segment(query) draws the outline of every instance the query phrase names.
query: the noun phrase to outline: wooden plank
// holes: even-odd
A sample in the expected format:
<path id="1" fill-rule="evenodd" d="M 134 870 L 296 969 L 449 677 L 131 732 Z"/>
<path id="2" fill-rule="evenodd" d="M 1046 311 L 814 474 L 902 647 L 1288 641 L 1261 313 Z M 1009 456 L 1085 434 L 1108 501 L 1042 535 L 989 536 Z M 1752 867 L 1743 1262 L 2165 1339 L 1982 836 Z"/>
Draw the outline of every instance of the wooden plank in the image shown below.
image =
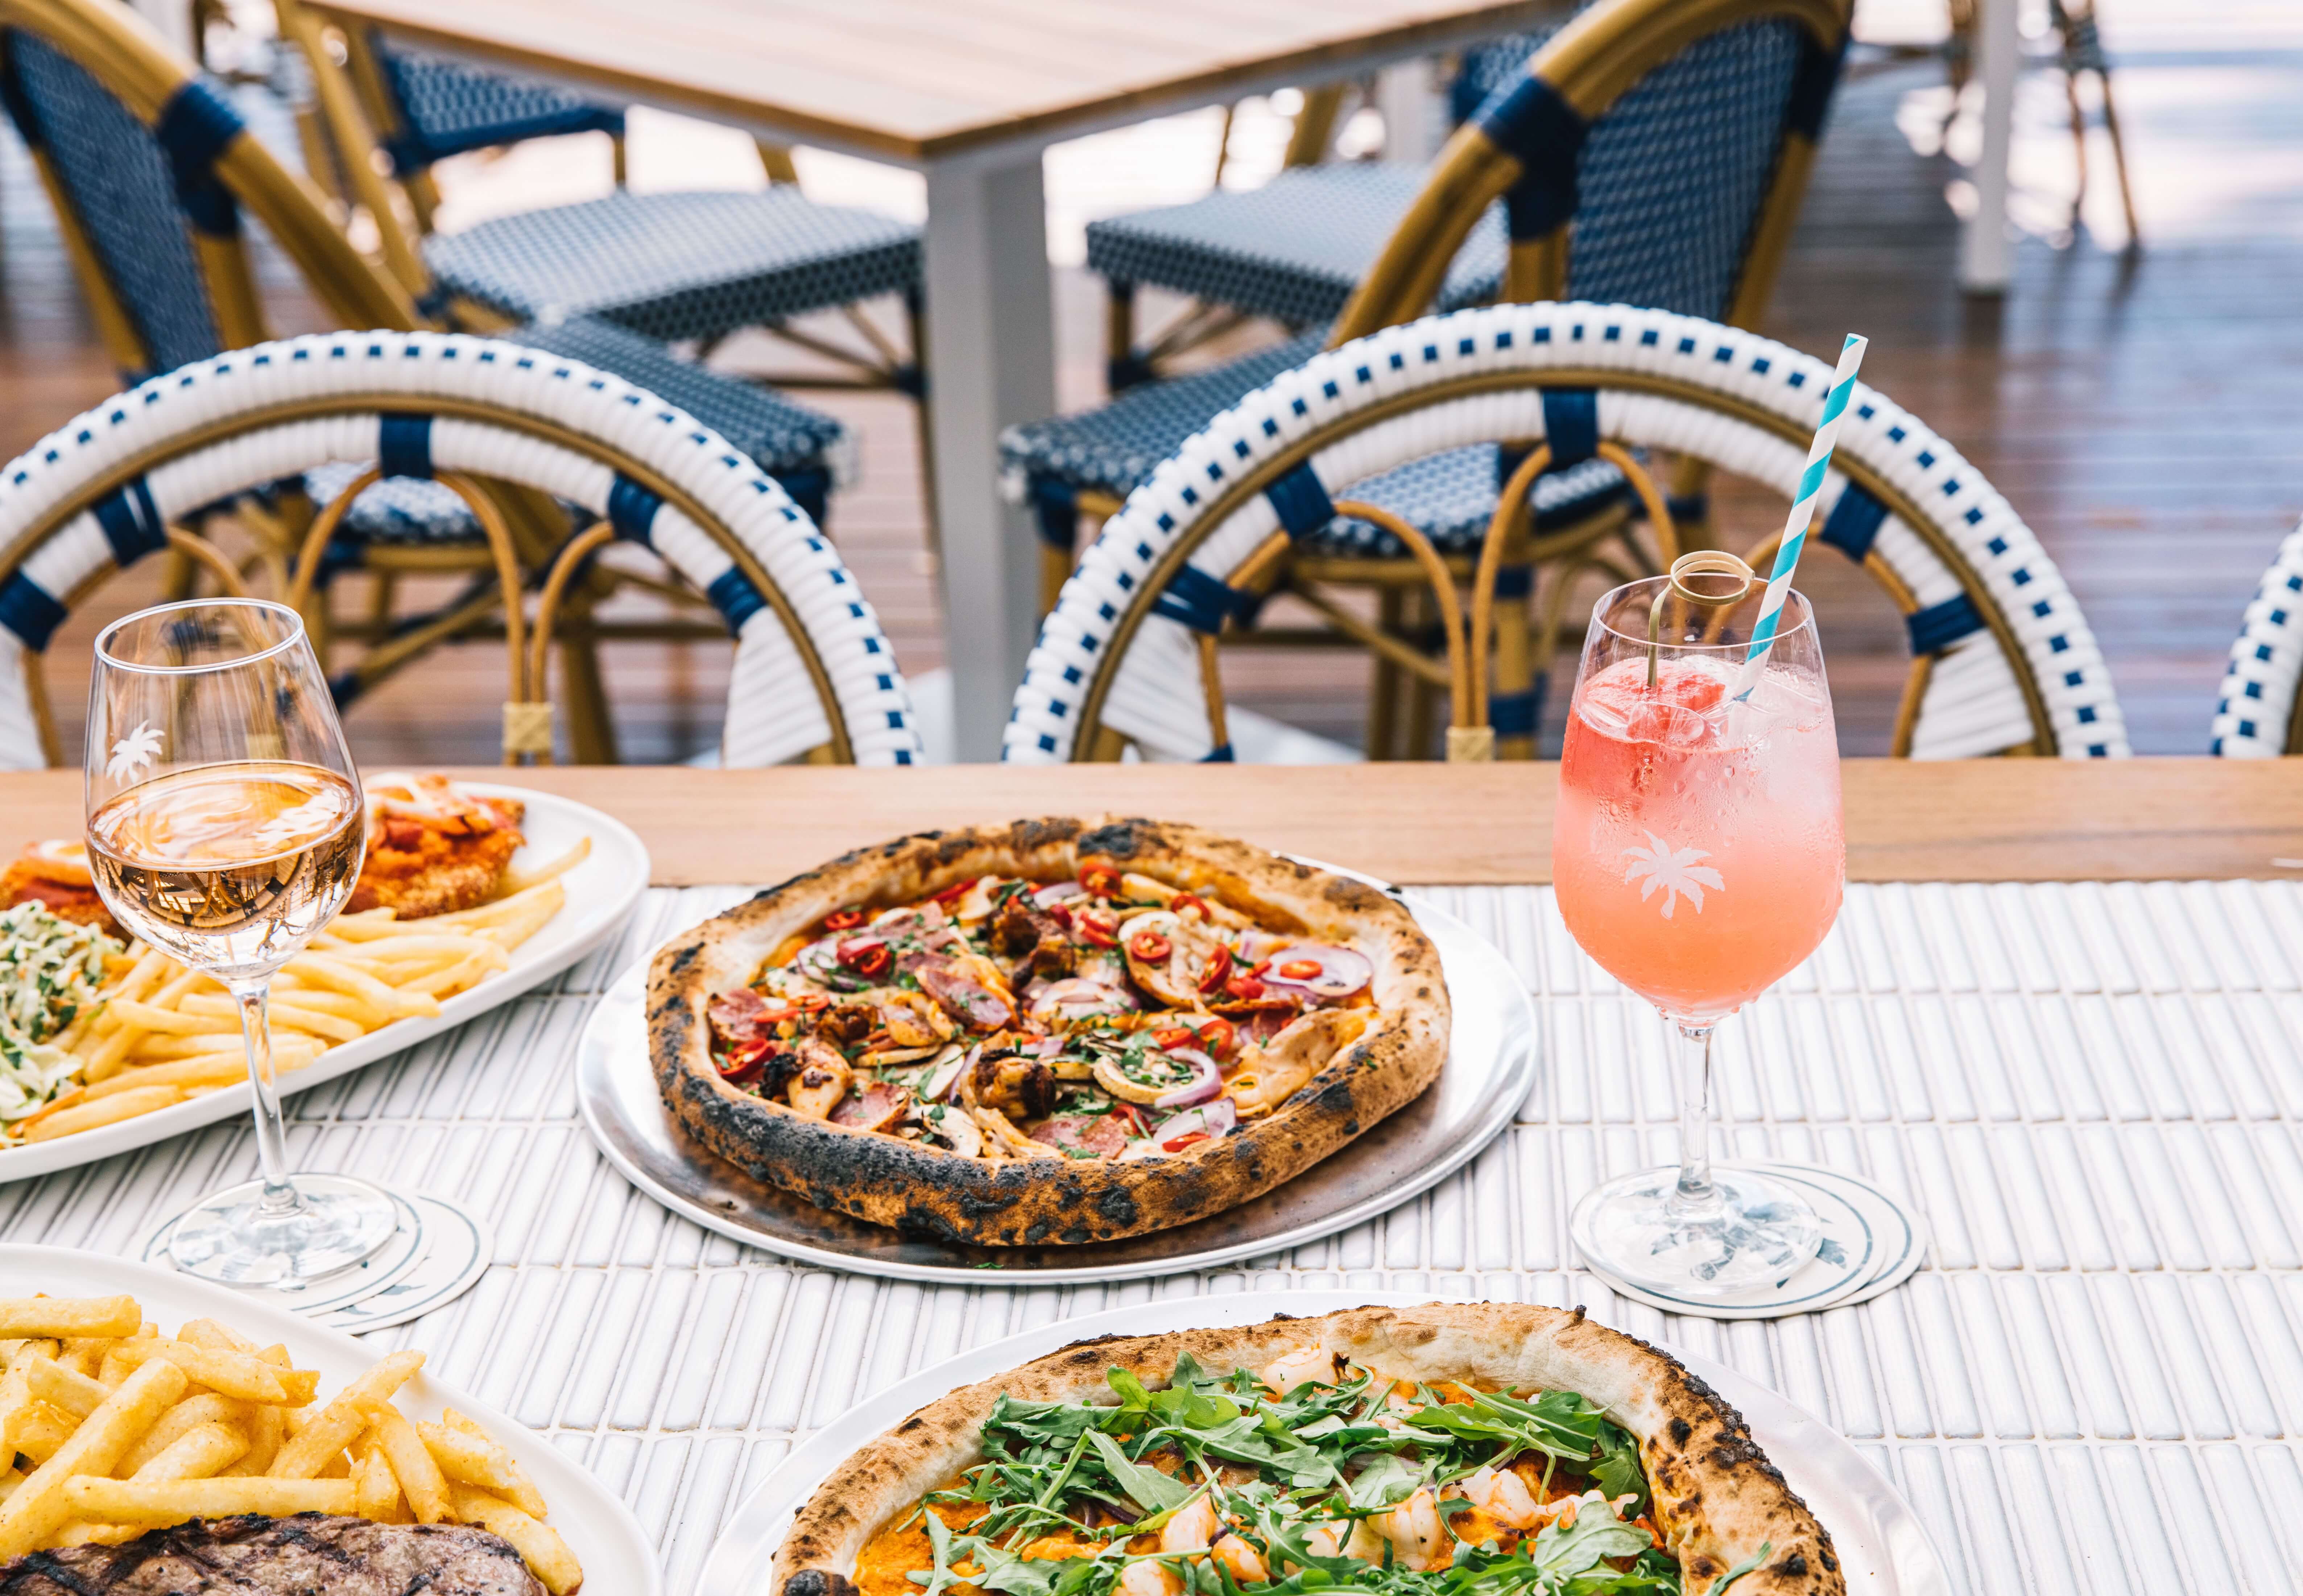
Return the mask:
<path id="1" fill-rule="evenodd" d="M 1000 142 L 1049 140 L 1092 127 L 1217 99 L 1277 79 L 1324 80 L 1390 55 L 1442 47 L 1523 27 L 1557 9 L 1556 0 L 1282 0 L 1246 10 L 1188 0 L 1179 8 L 1142 0 L 1003 0 L 983 21 L 932 0 L 867 0 L 865 20 L 821 0 L 793 0 L 764 8 L 710 0 L 675 0 L 650 8 L 641 27 L 623 0 L 325 0 L 325 9 L 346 22 L 373 23 L 412 40 L 729 121 L 762 126 L 916 164 Z"/>
<path id="2" fill-rule="evenodd" d="M 1413 883 L 1547 882 L 1556 766 L 1543 764 L 1480 766 L 1238 767 L 1111 765 L 1027 768 L 981 765 L 899 771 L 792 768 L 737 772 L 633 767 L 459 772 L 566 794 L 623 817 L 649 844 L 660 884 L 778 881 L 849 849 L 916 831 L 1048 815 L 1145 815 L 1200 823 L 1257 842 Z M 2020 760 L 1919 763 L 1852 759 L 1843 764 L 1851 880 L 2303 879 L 2274 859 L 2303 859 L 2303 788 L 2289 764 L 2191 758 L 2087 763 Z M 82 823 L 79 772 L 0 773 L 0 858 L 40 837 L 79 835 Z"/>

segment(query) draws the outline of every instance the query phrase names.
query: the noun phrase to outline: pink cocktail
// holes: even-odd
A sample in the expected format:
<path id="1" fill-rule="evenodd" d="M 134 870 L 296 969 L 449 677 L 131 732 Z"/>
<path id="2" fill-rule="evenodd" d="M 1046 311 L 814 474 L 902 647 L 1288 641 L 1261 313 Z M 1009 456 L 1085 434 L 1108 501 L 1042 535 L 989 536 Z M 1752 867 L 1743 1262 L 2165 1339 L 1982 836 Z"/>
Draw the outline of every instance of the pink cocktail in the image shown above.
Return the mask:
<path id="1" fill-rule="evenodd" d="M 1829 930 L 1841 903 L 1845 862 L 1835 731 L 1813 621 L 1803 597 L 1791 595 L 1764 671 L 1746 697 L 1734 697 L 1755 597 L 1711 610 L 1673 596 L 1656 612 L 1665 578 L 1611 591 L 1596 606 L 1565 737 L 1552 854 L 1556 901 L 1572 935 L 1597 962 L 1676 1024 L 1682 1036 L 1682 1167 L 1644 1171 L 1608 1184 L 1583 1198 L 1573 1220 L 1577 1243 L 1612 1273 L 1652 1288 L 1707 1296 L 1784 1278 L 1811 1255 L 1818 1239 L 1814 1216 L 1802 1201 L 1750 1170 L 1711 1170 L 1708 1157 L 1709 1043 L 1714 1026 L 1804 960 Z"/>

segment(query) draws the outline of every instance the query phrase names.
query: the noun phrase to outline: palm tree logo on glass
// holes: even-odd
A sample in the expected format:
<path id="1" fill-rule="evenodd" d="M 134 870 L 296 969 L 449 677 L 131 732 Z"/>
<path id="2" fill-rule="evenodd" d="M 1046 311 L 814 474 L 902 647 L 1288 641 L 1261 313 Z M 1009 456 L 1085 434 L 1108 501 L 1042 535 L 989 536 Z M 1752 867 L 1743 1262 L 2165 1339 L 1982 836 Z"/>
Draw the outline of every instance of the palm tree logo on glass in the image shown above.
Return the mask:
<path id="1" fill-rule="evenodd" d="M 359 784 L 318 663 L 295 610 L 248 599 L 162 605 L 118 621 L 97 638 L 86 740 L 87 836 L 92 879 L 108 908 L 138 939 L 224 986 L 239 1010 L 251 1080 L 261 1179 L 217 1193 L 174 1220 L 168 1248 L 179 1268 L 207 1279 L 248 1285 L 289 1285 L 359 1263 L 392 1238 L 401 1220 L 391 1196 L 369 1184 L 332 1175 L 289 1174 L 267 1017 L 270 978 L 335 916 L 353 889 L 362 863 L 367 826 Z"/>
<path id="2" fill-rule="evenodd" d="M 1747 695 L 1742 679 L 1759 594 L 1745 576 L 1690 575 L 1632 583 L 1601 596 L 1591 617 L 1565 737 L 1553 854 L 1556 901 L 1571 933 L 1592 958 L 1675 1024 L 1680 1036 L 1681 1166 L 1623 1176 L 1584 1195 L 1571 1224 L 1579 1248 L 1612 1275 L 1650 1289 L 1690 1297 L 1716 1296 L 1784 1279 L 1813 1255 L 1820 1237 L 1813 1212 L 1797 1195 L 1750 1170 L 1709 1164 L 1710 1043 L 1716 1026 L 1810 956 L 1831 926 L 1841 902 L 1844 869 L 1837 746 L 1821 655 L 1807 601 L 1794 592 L 1786 599 L 1777 636 Z"/>

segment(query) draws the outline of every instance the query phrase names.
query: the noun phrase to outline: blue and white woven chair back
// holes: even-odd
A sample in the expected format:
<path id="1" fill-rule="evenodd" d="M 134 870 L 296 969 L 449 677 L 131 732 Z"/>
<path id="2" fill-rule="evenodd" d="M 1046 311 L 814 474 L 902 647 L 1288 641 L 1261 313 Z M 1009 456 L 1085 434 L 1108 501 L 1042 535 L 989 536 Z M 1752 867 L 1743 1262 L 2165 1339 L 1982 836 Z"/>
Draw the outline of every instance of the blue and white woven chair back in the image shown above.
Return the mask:
<path id="1" fill-rule="evenodd" d="M 0 768 L 32 768 L 61 759 L 38 690 L 38 661 L 69 610 L 113 571 L 164 546 L 166 527 L 240 494 L 332 463 L 380 461 L 390 475 L 421 478 L 449 470 L 519 484 L 576 504 L 653 550 L 716 606 L 738 642 L 721 751 L 727 765 L 765 765 L 811 756 L 867 764 L 913 764 L 922 754 L 910 697 L 874 612 L 829 541 L 756 463 L 681 410 L 608 373 L 525 346 L 460 335 L 380 333 L 316 334 L 228 353 L 155 378 L 72 420 L 0 472 Z"/>
<path id="2" fill-rule="evenodd" d="M 1565 468 L 1589 458 L 1602 441 L 1700 458 L 1792 496 L 1831 375 L 1830 366 L 1754 334 L 1663 311 L 1582 303 L 1542 303 L 1470 309 L 1388 329 L 1310 359 L 1224 411 L 1157 469 L 1091 545 L 1043 628 L 1013 705 L 1003 757 L 1038 764 L 1092 757 L 1106 730 L 1154 758 L 1220 758 L 1199 681 L 1197 637 L 1253 604 L 1230 578 L 1278 530 L 1297 540 L 1320 530 L 1354 485 L 1443 451 L 1505 439 L 1544 440 Z M 2013 509 L 1953 448 L 1881 394 L 1859 387 L 1821 500 L 1819 541 L 1861 562 L 1904 610 L 1915 665 L 1894 751 L 1918 757 L 1956 757 L 2018 750 L 2082 758 L 2128 753 L 2120 709 L 2097 646 L 2059 571 Z"/>
<path id="3" fill-rule="evenodd" d="M 2296 715 L 2299 680 L 2303 680 L 2303 523 L 2282 542 L 2246 609 L 2241 629 L 2232 645 L 2212 728 L 2212 752 L 2228 757 L 2268 757 L 2303 752 L 2303 726 Z"/>
<path id="4" fill-rule="evenodd" d="M 240 130 L 242 122 L 217 87 L 206 80 L 190 80 L 162 114 L 157 129 L 147 126 L 89 71 L 47 41 L 19 27 L 0 29 L 0 94 L 21 135 L 64 191 L 91 251 L 141 345 L 139 371 L 166 370 L 215 353 L 224 346 L 211 311 L 209 284 L 187 229 L 236 240 L 240 221 L 232 197 L 208 172 L 208 163 Z"/>
<path id="5" fill-rule="evenodd" d="M 394 46 L 379 32 L 371 30 L 367 43 L 400 122 L 383 139 L 395 174 L 406 179 L 455 154 L 537 138 L 595 131 L 620 139 L 625 131 L 625 113 L 544 82 L 473 66 L 418 50 Z"/>

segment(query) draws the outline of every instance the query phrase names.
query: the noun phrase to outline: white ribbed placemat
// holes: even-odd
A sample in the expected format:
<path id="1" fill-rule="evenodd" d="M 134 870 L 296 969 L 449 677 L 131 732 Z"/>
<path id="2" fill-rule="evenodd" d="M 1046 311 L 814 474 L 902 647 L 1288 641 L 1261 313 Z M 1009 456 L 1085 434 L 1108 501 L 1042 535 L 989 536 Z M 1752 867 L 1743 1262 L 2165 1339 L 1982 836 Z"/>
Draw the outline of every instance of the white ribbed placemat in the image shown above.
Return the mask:
<path id="1" fill-rule="evenodd" d="M 1104 1288 L 919 1287 L 789 1266 L 672 1219 L 607 1168 L 578 1123 L 569 1083 L 574 1043 L 593 994 L 655 939 L 743 897 L 740 888 L 651 891 L 629 933 L 551 987 L 403 1055 L 291 1101 L 296 1162 L 455 1196 L 494 1223 L 498 1261 L 470 1296 L 375 1340 L 428 1349 L 442 1374 L 545 1432 L 625 1496 L 662 1549 L 673 1596 L 685 1596 L 725 1514 L 793 1442 L 908 1372 L 1012 1331 L 1156 1296 L 1344 1285 L 1586 1305 L 1601 1320 L 1716 1357 L 1830 1421 L 1895 1481 L 1928 1524 L 1964 1596 L 2291 1594 L 2303 1556 L 2303 1468 L 2287 1436 L 2303 1431 L 2303 891 L 2292 883 L 1860 886 L 1818 956 L 1722 1034 L 1722 1111 L 1731 1153 L 1858 1168 L 1928 1215 L 1935 1239 L 1929 1268 L 1874 1304 L 1782 1322 L 1728 1324 L 1667 1316 L 1617 1299 L 1577 1268 L 1565 1235 L 1571 1199 L 1600 1176 L 1674 1155 L 1663 1026 L 1580 955 L 1540 888 L 1438 889 L 1427 894 L 1497 941 L 1540 995 L 1549 1066 L 1515 1126 L 1467 1170 L 1382 1220 L 1254 1267 Z M 246 1128 L 223 1127 L 84 1169 L 0 1189 L 0 1237 L 122 1252 L 159 1213 L 254 1167 Z"/>

